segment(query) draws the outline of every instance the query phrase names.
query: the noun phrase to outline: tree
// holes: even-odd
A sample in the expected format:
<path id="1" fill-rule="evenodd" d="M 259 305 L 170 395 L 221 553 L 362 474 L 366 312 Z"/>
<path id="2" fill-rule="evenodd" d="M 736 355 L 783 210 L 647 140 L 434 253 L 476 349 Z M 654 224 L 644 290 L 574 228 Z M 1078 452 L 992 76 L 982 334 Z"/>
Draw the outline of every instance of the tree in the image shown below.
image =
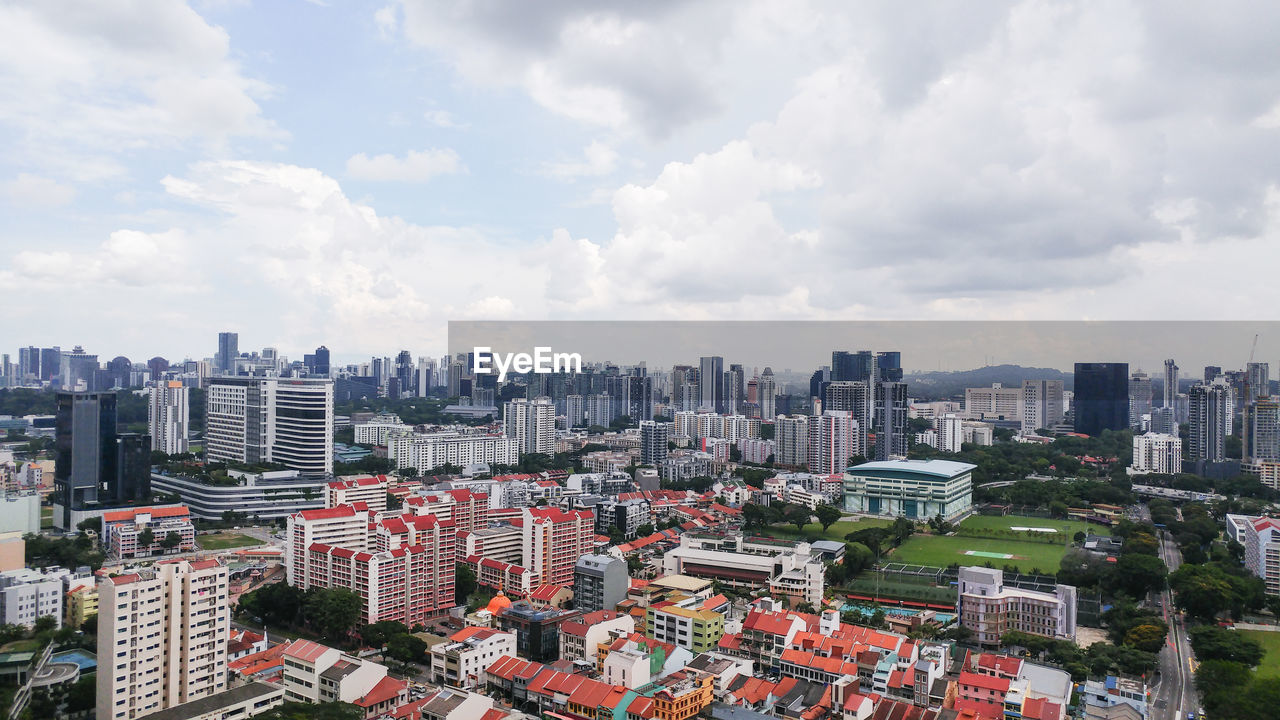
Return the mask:
<path id="1" fill-rule="evenodd" d="M 396 635 L 408 633 L 409 629 L 404 624 L 397 621 L 384 620 L 375 623 L 363 625 L 358 631 L 362 642 L 365 646 L 373 648 L 381 648 L 387 644 L 390 639 Z"/>
<path id="2" fill-rule="evenodd" d="M 154 542 L 155 538 L 153 530 L 149 527 L 145 527 L 137 536 L 137 545 L 140 551 L 144 548 L 149 549 Z"/>
<path id="3" fill-rule="evenodd" d="M 387 509 L 390 510 L 397 510 L 403 508 L 403 500 L 397 495 L 388 492 L 386 495 Z"/>
<path id="4" fill-rule="evenodd" d="M 903 517 L 897 517 L 889 529 L 890 534 L 893 539 L 893 544 L 895 548 L 900 545 L 914 533 L 915 529 L 914 523 L 908 519 Z"/>
<path id="5" fill-rule="evenodd" d="M 1205 660 L 1223 660 L 1240 663 L 1249 666 L 1256 666 L 1265 654 L 1259 644 L 1243 634 L 1214 625 L 1193 627 L 1189 632 L 1193 649 L 1198 659 Z"/>
<path id="6" fill-rule="evenodd" d="M 38 617 L 34 622 L 32 631 L 34 635 L 39 635 L 46 632 L 50 632 L 57 629 L 58 625 L 58 621 L 56 617 L 47 615 Z"/>
<path id="7" fill-rule="evenodd" d="M 408 633 L 403 633 L 393 636 L 388 640 L 386 654 L 390 657 L 404 663 L 421 662 L 426 656 L 428 647 L 425 641 Z"/>
<path id="8" fill-rule="evenodd" d="M 653 524 L 647 524 L 640 525 L 637 529 L 637 537 L 646 537 L 653 534 L 655 532 Z"/>
<path id="9" fill-rule="evenodd" d="M 822 527 L 823 533 L 826 533 L 830 526 L 839 520 L 842 515 L 841 511 L 832 505 L 823 503 L 817 506 L 814 513 Z"/>
<path id="10" fill-rule="evenodd" d="M 88 711 L 94 709 L 96 702 L 96 682 L 94 677 L 81 677 L 68 689 L 65 698 L 67 714 L 73 714 Z"/>
<path id="11" fill-rule="evenodd" d="M 846 550 L 843 561 L 846 577 L 852 579 L 865 569 L 870 567 L 874 564 L 876 557 L 874 552 L 864 544 L 855 542 L 846 544 Z"/>
<path id="12" fill-rule="evenodd" d="M 475 591 L 477 587 L 477 581 L 475 573 L 469 566 L 464 563 L 457 563 L 455 567 L 455 602 L 461 603 Z"/>
<path id="13" fill-rule="evenodd" d="M 177 531 L 169 531 L 161 541 L 160 544 L 163 549 L 167 551 L 175 548 L 181 545 L 182 537 Z"/>
<path id="14" fill-rule="evenodd" d="M 795 525 L 798 532 L 802 532 L 805 525 L 811 522 L 811 512 L 808 507 L 796 504 L 788 504 L 782 513 L 787 522 Z"/>
<path id="15" fill-rule="evenodd" d="M 1124 644 L 1149 652 L 1158 652 L 1165 643 L 1167 632 L 1166 628 L 1154 625 L 1145 624 L 1134 627 L 1125 635 Z"/>
<path id="16" fill-rule="evenodd" d="M 304 616 L 308 624 L 323 638 L 337 642 L 344 640 L 359 620 L 363 603 L 359 594 L 344 588 L 318 589 L 310 591 L 303 608 Z"/>
<path id="17" fill-rule="evenodd" d="M 1167 567 L 1160 558 L 1144 554 L 1126 553 L 1120 556 L 1115 565 L 1114 580 L 1119 587 L 1134 598 L 1146 597 L 1147 593 L 1162 588 L 1167 574 Z"/>
<path id="18" fill-rule="evenodd" d="M 1223 571 L 1215 566 L 1185 564 L 1169 576 L 1170 585 L 1174 589 L 1178 606 L 1194 617 L 1209 623 L 1220 613 L 1230 608 L 1235 598 L 1232 584 Z"/>

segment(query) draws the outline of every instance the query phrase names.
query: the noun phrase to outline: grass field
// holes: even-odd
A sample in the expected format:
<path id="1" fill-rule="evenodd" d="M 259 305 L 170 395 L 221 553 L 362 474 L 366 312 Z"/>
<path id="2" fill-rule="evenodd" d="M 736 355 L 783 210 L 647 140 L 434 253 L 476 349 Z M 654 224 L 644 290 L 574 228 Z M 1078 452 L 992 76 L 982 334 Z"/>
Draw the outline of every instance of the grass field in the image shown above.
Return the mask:
<path id="1" fill-rule="evenodd" d="M 1065 520 L 1018 516 L 984 516 L 976 515 L 965 519 L 960 525 L 961 531 L 977 533 L 1005 530 L 1017 527 L 1053 528 L 1058 530 L 1057 536 L 1069 539 L 1077 532 L 1100 534 L 1110 534 L 1109 529 L 1104 526 L 1073 520 Z"/>
<path id="2" fill-rule="evenodd" d="M 983 565 L 989 561 L 998 569 L 1006 565 L 1016 566 L 1020 572 L 1030 572 L 1035 568 L 1048 573 L 1056 573 L 1066 549 L 1065 545 L 997 538 L 985 538 L 914 535 L 884 559 L 888 562 L 944 567 L 956 563 L 963 565 Z M 1010 554 L 1012 558 L 985 557 L 964 554 L 968 550 L 998 554 Z"/>
<path id="3" fill-rule="evenodd" d="M 53 507 L 41 507 L 41 529 L 48 529 L 53 527 Z"/>
<path id="4" fill-rule="evenodd" d="M 1258 643 L 1266 653 L 1257 669 L 1257 677 L 1262 678 L 1280 677 L 1280 632 L 1259 631 L 1239 630 L 1239 631 Z"/>
<path id="5" fill-rule="evenodd" d="M 259 545 L 264 544 L 261 540 L 242 534 L 231 532 L 222 532 L 214 534 L 197 537 L 197 543 L 202 549 L 211 550 L 218 550 Z"/>
<path id="6" fill-rule="evenodd" d="M 795 526 L 790 524 L 781 524 L 773 525 L 761 532 L 761 534 L 782 539 L 815 540 L 826 539 L 844 543 L 846 535 L 852 532 L 873 527 L 885 527 L 892 523 L 891 519 L 868 518 L 854 521 L 839 521 L 830 526 L 827 532 L 823 533 L 821 525 L 815 522 L 805 526 L 803 532 L 797 532 Z"/>

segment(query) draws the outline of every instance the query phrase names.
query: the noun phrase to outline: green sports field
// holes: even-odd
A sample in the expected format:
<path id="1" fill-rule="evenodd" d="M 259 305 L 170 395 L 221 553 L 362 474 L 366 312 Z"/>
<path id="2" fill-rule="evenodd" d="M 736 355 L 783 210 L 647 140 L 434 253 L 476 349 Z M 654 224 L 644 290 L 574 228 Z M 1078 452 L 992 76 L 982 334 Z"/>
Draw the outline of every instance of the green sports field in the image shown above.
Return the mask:
<path id="1" fill-rule="evenodd" d="M 1045 573 L 1055 573 L 1076 531 L 1108 533 L 1107 528 L 1082 522 L 1018 516 L 972 516 L 961 523 L 958 536 L 914 535 L 885 559 L 890 562 L 944 567 L 952 564 L 969 565 L 983 565 L 989 562 L 995 567 L 1014 566 L 1024 573 L 1037 569 Z M 1059 532 L 1035 534 L 1034 539 L 1021 539 L 1029 535 L 1028 531 L 1012 530 L 1017 527 L 1038 528 L 1053 528 Z"/>
<path id="2" fill-rule="evenodd" d="M 1280 677 L 1280 632 L 1261 631 L 1239 630 L 1260 645 L 1263 649 L 1265 654 L 1256 671 L 1259 678 L 1267 678 Z"/>
<path id="3" fill-rule="evenodd" d="M 201 549 L 210 550 L 218 550 L 259 545 L 265 544 L 260 540 L 243 534 L 231 532 L 222 532 L 198 537 L 197 543 Z"/>
<path id="4" fill-rule="evenodd" d="M 760 534 L 780 539 L 819 540 L 823 539 L 844 542 L 847 534 L 860 530 L 875 527 L 886 527 L 892 524 L 892 519 L 868 518 L 854 521 L 841 520 L 831 525 L 824 534 L 822 526 L 816 522 L 806 525 L 803 532 L 798 533 L 794 525 L 790 524 L 779 524 L 773 525 L 760 532 Z"/>

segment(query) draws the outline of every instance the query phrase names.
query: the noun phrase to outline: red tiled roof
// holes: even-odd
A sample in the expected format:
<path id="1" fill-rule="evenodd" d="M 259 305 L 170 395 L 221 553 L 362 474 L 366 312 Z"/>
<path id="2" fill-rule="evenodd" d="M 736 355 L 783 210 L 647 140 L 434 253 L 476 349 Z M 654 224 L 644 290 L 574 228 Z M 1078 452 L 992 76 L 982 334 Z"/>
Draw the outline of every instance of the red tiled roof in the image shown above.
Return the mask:
<path id="1" fill-rule="evenodd" d="M 283 652 L 285 656 L 299 659 L 308 662 L 313 662 L 331 648 L 321 645 L 312 641 L 303 639 L 299 639 L 290 644 L 288 648 Z"/>
<path id="2" fill-rule="evenodd" d="M 189 509 L 185 506 L 177 506 L 175 507 L 158 508 L 148 507 L 132 508 L 124 510 L 107 512 L 103 514 L 103 519 L 108 522 L 132 521 L 137 514 L 150 514 L 153 519 L 172 517 L 189 517 Z"/>
<path id="3" fill-rule="evenodd" d="M 1023 720 L 1058 720 L 1061 715 L 1061 709 L 1059 705 L 1044 698 L 1029 698 L 1024 701 L 1021 709 Z"/>
<path id="4" fill-rule="evenodd" d="M 339 505 L 332 508 L 322 508 L 298 511 L 304 520 L 319 520 L 352 517 L 356 514 L 356 508 L 352 505 Z"/>
<path id="5" fill-rule="evenodd" d="M 406 687 L 405 681 L 386 676 L 381 679 L 366 695 L 353 701 L 355 705 L 362 707 L 372 707 L 396 698 Z"/>
<path id="6" fill-rule="evenodd" d="M 966 685 L 979 688 L 993 690 L 1000 692 L 1007 693 L 1009 688 L 1010 682 L 1009 678 L 1004 678 L 969 672 L 966 671 L 961 673 L 958 681 L 960 685 Z"/>

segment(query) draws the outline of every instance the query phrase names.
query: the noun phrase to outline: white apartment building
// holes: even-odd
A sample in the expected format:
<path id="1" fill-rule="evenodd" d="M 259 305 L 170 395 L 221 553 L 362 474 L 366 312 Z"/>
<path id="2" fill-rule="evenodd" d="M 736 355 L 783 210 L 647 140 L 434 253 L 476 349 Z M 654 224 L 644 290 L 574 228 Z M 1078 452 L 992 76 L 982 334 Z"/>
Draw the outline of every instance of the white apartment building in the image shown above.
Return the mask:
<path id="1" fill-rule="evenodd" d="M 1235 515 L 1229 513 L 1226 524 L 1228 536 L 1240 543 L 1245 549 L 1244 565 L 1252 574 L 1263 579 L 1266 593 L 1270 595 L 1280 595 L 1280 519 L 1271 517 Z"/>
<path id="2" fill-rule="evenodd" d="M 21 568 L 0 573 L 0 624 L 32 627 L 38 618 L 48 616 L 55 618 L 61 628 L 63 617 L 63 579 L 74 575 L 71 570 L 60 568 L 45 572 L 29 568 Z"/>
<path id="3" fill-rule="evenodd" d="M 1022 388 L 1005 388 L 1001 383 L 995 383 L 989 388 L 965 388 L 965 411 L 971 417 L 977 419 L 991 418 L 1012 420 L 1022 418 L 1022 402 L 1023 392 Z"/>
<path id="4" fill-rule="evenodd" d="M 1063 394 L 1064 386 L 1062 380 L 1024 380 L 1022 386 L 1021 428 L 1023 432 L 1030 432 L 1040 428 L 1048 428 L 1062 421 L 1064 414 Z"/>
<path id="5" fill-rule="evenodd" d="M 486 686 L 488 678 L 484 670 L 503 656 L 516 657 L 516 634 L 486 627 L 467 627 L 450 636 L 449 642 L 438 643 L 430 648 L 431 664 L 431 675 L 434 682 L 467 689 L 473 689 Z"/>
<path id="6" fill-rule="evenodd" d="M 336 649 L 307 640 L 294 640 L 283 653 L 282 683 L 286 701 L 313 703 L 338 702 L 351 703 L 369 694 L 386 681 L 398 682 L 388 676 L 386 667 L 378 663 L 345 654 Z"/>
<path id="7" fill-rule="evenodd" d="M 985 446 L 991 446 L 994 441 L 994 429 L 992 425 L 986 423 L 967 421 L 962 424 L 962 442 Z"/>
<path id="8" fill-rule="evenodd" d="M 1005 585 L 1002 570 L 971 566 L 964 566 L 959 569 L 957 611 L 961 624 L 974 632 L 974 639 L 981 645 L 998 645 L 1003 634 L 1014 631 L 1045 637 L 1074 641 L 1076 629 L 1076 587 L 1058 584 L 1053 593 L 1027 590 Z"/>
<path id="9" fill-rule="evenodd" d="M 352 425 L 355 443 L 382 446 L 386 445 L 389 437 L 394 434 L 412 432 L 412 427 L 400 421 L 399 417 L 387 418 L 389 419 L 377 418 L 367 423 L 356 423 Z"/>
<path id="10" fill-rule="evenodd" d="M 760 433 L 760 419 L 737 414 L 724 415 L 710 412 L 679 411 L 674 417 L 675 435 L 697 440 L 708 438 L 723 439 L 734 442 L 744 438 L 757 438 Z"/>
<path id="11" fill-rule="evenodd" d="M 763 464 L 769 461 L 770 456 L 776 459 L 777 447 L 775 440 L 763 440 L 756 438 L 746 438 L 738 441 L 737 446 L 742 455 L 742 461 L 748 463 Z"/>
<path id="12" fill-rule="evenodd" d="M 865 447 L 859 445 L 857 439 L 860 434 L 858 424 L 851 411 L 839 410 L 829 410 L 818 416 L 813 416 L 809 419 L 808 430 L 809 445 L 807 454 L 808 468 L 812 473 L 829 474 L 843 472 L 848 466 L 850 458 L 856 455 L 865 455 Z"/>
<path id="13" fill-rule="evenodd" d="M 775 423 L 775 437 L 776 449 L 775 464 L 790 467 L 808 467 L 808 444 L 809 417 L 802 415 L 783 416 L 777 416 Z"/>
<path id="14" fill-rule="evenodd" d="M 209 460 L 248 463 L 279 463 L 308 477 L 331 475 L 333 470 L 333 383 L 331 379 L 308 378 L 267 378 L 230 376 L 210 379 L 206 398 L 206 453 Z"/>
<path id="15" fill-rule="evenodd" d="M 427 434 L 404 434 L 393 436 L 388 440 L 388 454 L 399 469 L 412 467 L 424 472 L 449 464 L 464 468 L 469 465 L 482 463 L 510 465 L 518 463 L 519 444 L 517 439 L 500 435 L 464 435 L 454 432 Z"/>
<path id="16" fill-rule="evenodd" d="M 135 572 L 100 578 L 98 585 L 97 717 L 106 720 L 129 720 L 221 692 L 227 687 L 227 642 L 229 631 L 228 569 L 213 559 L 193 561 L 165 561 Z"/>
<path id="17" fill-rule="evenodd" d="M 327 484 L 326 493 L 326 507 L 330 508 L 357 503 L 364 503 L 371 512 L 382 513 L 386 511 L 389 480 L 387 475 L 343 476 Z"/>
<path id="18" fill-rule="evenodd" d="M 516 440 L 518 454 L 539 454 L 550 455 L 555 453 L 555 409 L 549 397 L 538 397 L 531 401 L 523 398 L 515 399 L 503 404 L 503 419 L 505 436 Z"/>
<path id="19" fill-rule="evenodd" d="M 1182 459 L 1182 442 L 1179 437 L 1171 434 L 1147 433 L 1133 436 L 1133 453 L 1130 474 L 1141 474 L 1150 473 L 1171 474 L 1180 472 Z"/>
<path id="20" fill-rule="evenodd" d="M 937 438 L 935 447 L 945 452 L 960 452 L 964 441 L 963 422 L 956 414 L 946 414 L 934 419 L 934 425 Z"/>
<path id="21" fill-rule="evenodd" d="M 183 385 L 181 381 L 157 381 L 148 390 L 149 400 L 148 428 L 152 443 L 151 448 L 171 455 L 188 452 L 189 406 L 189 389 Z"/>

